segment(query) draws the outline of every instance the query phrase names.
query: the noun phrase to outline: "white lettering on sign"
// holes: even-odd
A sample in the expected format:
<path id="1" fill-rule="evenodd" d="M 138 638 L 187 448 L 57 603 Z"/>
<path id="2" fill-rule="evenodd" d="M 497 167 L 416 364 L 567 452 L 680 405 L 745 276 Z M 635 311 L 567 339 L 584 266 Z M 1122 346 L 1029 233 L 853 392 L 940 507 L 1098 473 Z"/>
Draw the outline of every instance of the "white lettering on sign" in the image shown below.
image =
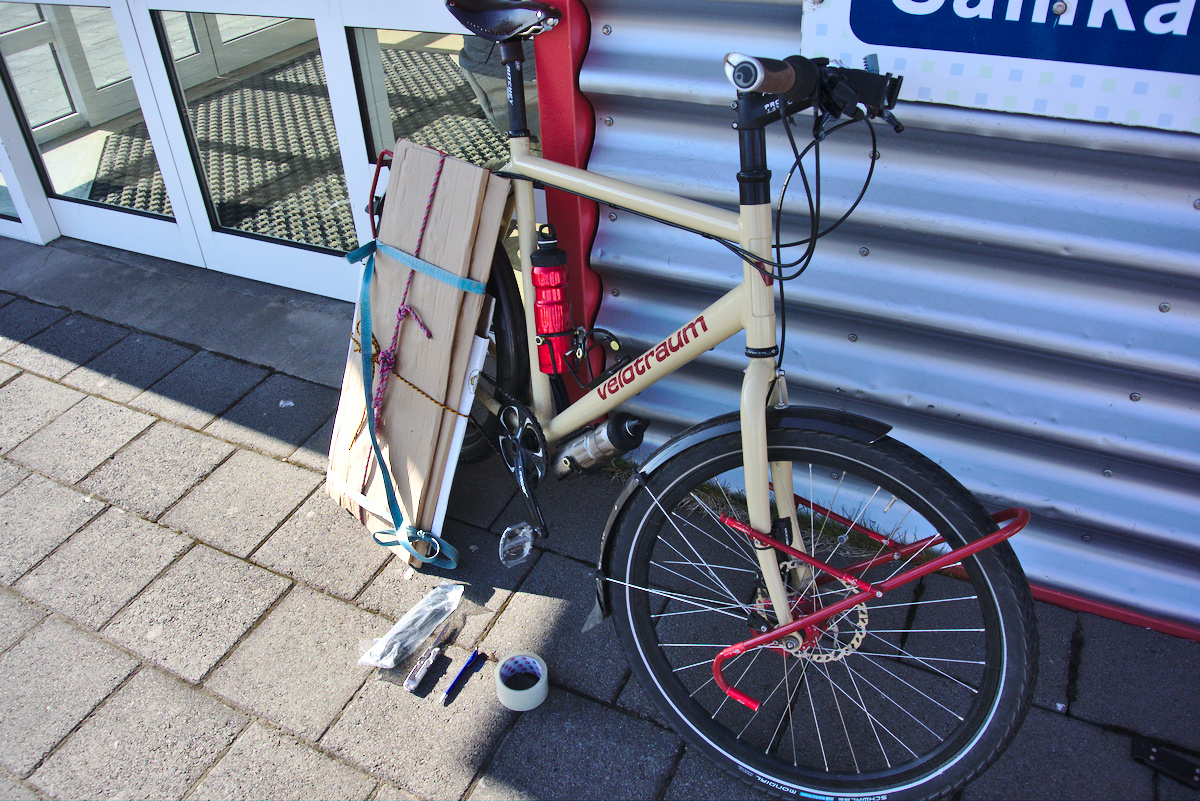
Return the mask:
<path id="1" fill-rule="evenodd" d="M 1144 31 L 1153 34 L 1172 34 L 1186 36 L 1194 14 L 1197 0 L 1175 0 L 1152 7 L 1143 20 Z M 1111 14 L 1111 25 L 1122 31 L 1135 31 L 1136 25 L 1126 0 L 1091 0 L 1086 26 L 1090 28 L 1103 28 Z M 953 0 L 952 9 L 959 18 L 993 19 L 995 0 Z M 895 7 L 908 15 L 925 16 L 938 12 L 945 4 L 947 0 L 892 0 Z M 1052 0 L 1034 0 L 1031 17 L 1031 22 L 1044 23 L 1048 20 Z M 1021 21 L 1025 0 L 1007 0 L 1004 17 L 1005 21 Z M 1080 0 L 1068 0 L 1066 11 L 1055 19 L 1058 25 L 1073 25 Z"/>

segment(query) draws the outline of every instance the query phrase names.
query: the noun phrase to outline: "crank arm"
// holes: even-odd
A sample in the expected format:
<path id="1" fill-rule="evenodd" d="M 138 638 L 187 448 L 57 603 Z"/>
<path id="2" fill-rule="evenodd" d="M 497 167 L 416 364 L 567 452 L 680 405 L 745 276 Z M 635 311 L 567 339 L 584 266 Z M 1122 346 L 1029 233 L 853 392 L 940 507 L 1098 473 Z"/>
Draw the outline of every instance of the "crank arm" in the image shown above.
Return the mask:
<path id="1" fill-rule="evenodd" d="M 548 530 L 535 495 L 534 488 L 529 479 L 532 471 L 528 469 L 526 465 L 527 455 L 520 451 L 517 455 L 517 464 L 513 471 L 519 490 L 525 501 L 527 508 L 532 519 L 531 524 L 538 539 L 546 539 L 548 535 Z"/>

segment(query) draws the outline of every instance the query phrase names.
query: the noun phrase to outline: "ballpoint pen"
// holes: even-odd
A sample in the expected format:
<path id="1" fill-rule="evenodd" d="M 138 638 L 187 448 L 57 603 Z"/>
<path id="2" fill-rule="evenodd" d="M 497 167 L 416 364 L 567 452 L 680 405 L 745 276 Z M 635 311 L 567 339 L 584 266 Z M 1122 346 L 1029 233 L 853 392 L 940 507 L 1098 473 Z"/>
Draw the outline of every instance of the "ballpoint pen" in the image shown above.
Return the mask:
<path id="1" fill-rule="evenodd" d="M 442 696 L 442 702 L 445 703 L 453 691 L 457 688 L 480 655 L 479 649 L 475 648 L 468 657 L 450 684 L 444 692 Z"/>

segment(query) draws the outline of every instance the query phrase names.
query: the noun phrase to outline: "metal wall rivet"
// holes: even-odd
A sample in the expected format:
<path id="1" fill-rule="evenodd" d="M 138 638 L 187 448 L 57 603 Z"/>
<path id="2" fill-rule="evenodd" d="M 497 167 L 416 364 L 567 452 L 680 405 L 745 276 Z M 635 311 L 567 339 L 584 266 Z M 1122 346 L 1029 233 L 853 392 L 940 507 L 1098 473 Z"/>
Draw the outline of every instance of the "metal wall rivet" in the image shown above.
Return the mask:
<path id="1" fill-rule="evenodd" d="M 612 32 L 612 26 L 605 24 L 602 28 L 602 33 L 605 35 L 610 35 Z"/>
<path id="2" fill-rule="evenodd" d="M 611 290 L 611 294 L 613 297 L 617 297 L 621 294 L 620 293 L 619 289 L 614 288 Z"/>
<path id="3" fill-rule="evenodd" d="M 869 249 L 866 247 L 860 247 L 859 252 L 860 256 L 865 257 L 869 255 Z"/>
<path id="4" fill-rule="evenodd" d="M 615 123 L 612 117 L 605 117 L 603 121 L 606 126 L 611 126 Z"/>
<path id="5" fill-rule="evenodd" d="M 1200 199 L 1196 199 L 1193 203 L 1193 207 L 1198 210 L 1200 210 Z"/>
<path id="6" fill-rule="evenodd" d="M 609 220 L 612 221 L 616 221 L 618 218 L 617 214 L 614 212 L 608 215 Z"/>
<path id="7" fill-rule="evenodd" d="M 1092 540 L 1092 536 L 1087 534 L 1083 534 L 1081 539 L 1085 542 L 1091 542 Z"/>
<path id="8" fill-rule="evenodd" d="M 854 333 L 850 333 L 848 336 L 849 341 L 854 342 L 858 341 L 858 336 Z"/>
<path id="9" fill-rule="evenodd" d="M 1053 13 L 1057 16 L 1062 16 L 1068 9 L 1068 3 L 1059 0 L 1059 2 L 1055 2 L 1052 7 Z"/>
<path id="10" fill-rule="evenodd" d="M 1137 402 L 1141 400 L 1141 394 L 1136 392 L 1130 393 L 1130 401 Z"/>
<path id="11" fill-rule="evenodd" d="M 1101 474 L 1106 478 L 1111 478 L 1114 474 L 1111 469 L 1104 469 Z"/>
<path id="12" fill-rule="evenodd" d="M 1158 310 L 1164 313 L 1169 312 L 1171 307 L 1168 302 L 1164 302 L 1159 304 Z"/>

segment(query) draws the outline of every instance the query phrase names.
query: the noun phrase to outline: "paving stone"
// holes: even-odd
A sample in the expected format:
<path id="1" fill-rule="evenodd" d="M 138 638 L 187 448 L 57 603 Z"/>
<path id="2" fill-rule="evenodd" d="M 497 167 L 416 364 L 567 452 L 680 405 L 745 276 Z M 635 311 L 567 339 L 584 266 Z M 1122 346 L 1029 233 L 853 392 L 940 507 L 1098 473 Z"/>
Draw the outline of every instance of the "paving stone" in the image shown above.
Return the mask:
<path id="1" fill-rule="evenodd" d="M 280 458 L 286 457 L 307 441 L 336 410 L 339 394 L 337 390 L 281 374 L 274 374 L 256 388 L 241 401 L 205 429 L 210 434 Z"/>
<path id="2" fill-rule="evenodd" d="M 45 617 L 46 613 L 8 589 L 0 589 L 0 651 L 3 651 L 15 643 L 30 629 Z"/>
<path id="3" fill-rule="evenodd" d="M 288 461 L 322 473 L 326 473 L 335 419 L 335 415 L 331 417 L 299 448 L 287 457 Z"/>
<path id="4" fill-rule="evenodd" d="M 359 642 L 381 636 L 391 627 L 389 622 L 375 615 L 303 587 L 296 587 L 208 679 L 205 685 L 243 707 L 250 709 L 311 741 L 317 740 L 362 684 L 370 668 L 357 666 Z"/>
<path id="5" fill-rule="evenodd" d="M 376 780 L 313 749 L 294 738 L 255 722 L 248 727 L 188 797 L 196 799 L 312 799 L 366 799 L 376 787 Z"/>
<path id="6" fill-rule="evenodd" d="M 23 371 L 18 368 L 4 362 L 0 362 L 0 385 L 2 385 Z"/>
<path id="7" fill-rule="evenodd" d="M 103 630 L 106 636 L 193 682 L 199 681 L 246 632 L 289 586 L 288 580 L 199 544 L 156 580 Z"/>
<path id="8" fill-rule="evenodd" d="M 0 458 L 0 495 L 2 495 L 10 489 L 18 484 L 29 474 L 28 470 L 16 464 L 5 459 Z"/>
<path id="9" fill-rule="evenodd" d="M 538 654 L 548 663 L 551 684 L 564 686 L 606 702 L 613 702 L 623 685 L 628 670 L 612 621 L 606 621 L 586 632 L 580 629 L 595 605 L 595 583 L 593 571 L 584 565 L 554 554 L 544 553 L 485 639 L 484 644 L 488 651 L 498 656 L 517 651 L 531 651 Z"/>
<path id="10" fill-rule="evenodd" d="M 523 714 L 469 797 L 475 799 L 526 799 L 559 798 L 635 799 L 659 797 L 682 745 L 675 734 L 563 691 L 554 690 L 539 708 Z"/>
<path id="11" fill-rule="evenodd" d="M 464 522 L 481 529 L 490 529 L 497 518 L 518 492 L 515 480 L 497 454 L 479 462 L 461 463 L 457 466 L 446 513 L 448 518 Z M 503 532 L 504 526 L 497 528 L 497 533 Z"/>
<path id="12" fill-rule="evenodd" d="M 689 746 L 686 750 L 667 789 L 664 797 L 665 801 L 717 801 L 730 800 L 759 801 L 772 797 L 758 792 L 748 784 L 730 776 Z"/>
<path id="13" fill-rule="evenodd" d="M 0 306 L 6 305 L 8 303 L 16 299 L 16 296 L 6 292 L 0 292 Z"/>
<path id="14" fill-rule="evenodd" d="M 137 667 L 136 661 L 112 646 L 55 618 L 49 618 L 0 658 L 0 763 L 18 775 L 25 778 L 53 748 Z"/>
<path id="15" fill-rule="evenodd" d="M 5 353 L 5 361 L 27 370 L 52 379 L 61 379 L 79 366 L 88 362 L 127 336 L 130 331 L 96 319 L 77 314 L 72 314 Z"/>
<path id="16" fill-rule="evenodd" d="M 37 475 L 30 475 L 19 484 L 0 497 L 0 583 L 11 584 L 105 507 L 84 495 Z"/>
<path id="17" fill-rule="evenodd" d="M 389 551 L 375 544 L 364 527 L 324 492 L 318 491 L 308 498 L 300 508 L 280 526 L 254 554 L 253 561 L 345 599 L 354 598 L 372 579 L 389 557 Z"/>
<path id="18" fill-rule="evenodd" d="M 415 796 L 389 782 L 380 782 L 379 787 L 372 796 L 373 801 L 418 801 Z"/>
<path id="19" fill-rule="evenodd" d="M 1148 799 L 1152 797 L 1152 771 L 1131 761 L 1131 739 L 1071 718 L 1033 707 L 1014 741 L 991 768 L 964 789 L 960 797 L 965 801 L 988 799 L 1070 800 L 1090 801 L 1094 799 Z"/>
<path id="20" fill-rule="evenodd" d="M 60 798 L 112 798 L 145 799 L 179 798 L 208 769 L 248 723 L 247 717 L 205 694 L 151 668 L 144 668 L 92 716 L 33 774 L 31 781 L 50 795 Z"/>
<path id="21" fill-rule="evenodd" d="M 4 354 L 22 342 L 50 326 L 67 315 L 66 311 L 48 306 L 21 298 L 17 298 L 0 308 L 0 354 Z"/>
<path id="22" fill-rule="evenodd" d="M 131 401 L 130 405 L 185 426 L 196 429 L 203 428 L 245 395 L 269 374 L 266 369 L 206 351 L 201 351 Z"/>
<path id="23" fill-rule="evenodd" d="M 1094 615 L 1083 615 L 1082 620 L 1083 645 L 1076 688 L 1076 696 L 1071 705 L 1072 716 L 1096 723 L 1114 725 L 1145 735 L 1165 740 L 1192 750 L 1200 750 L 1200 695 L 1195 691 L 1196 677 L 1200 675 L 1200 642 L 1182 639 Z"/>
<path id="24" fill-rule="evenodd" d="M 563 480 L 548 478 L 537 488 L 537 494 L 550 536 L 542 545 L 546 549 L 593 564 L 599 562 L 600 542 L 611 508 L 623 489 L 623 484 L 607 472 L 594 474 L 573 476 Z M 513 498 L 492 527 L 498 534 L 510 525 L 529 519 L 526 503 L 519 494 Z"/>
<path id="25" fill-rule="evenodd" d="M 1034 696 L 1034 704 L 1062 713 L 1068 712 L 1068 672 L 1071 656 L 1072 640 L 1078 621 L 1078 614 L 1069 610 L 1043 603 L 1035 603 L 1040 643 L 1039 671 Z"/>
<path id="26" fill-rule="evenodd" d="M 9 778 L 0 772 L 0 797 L 9 801 L 35 801 L 44 797 L 22 785 L 15 780 Z"/>
<path id="27" fill-rule="evenodd" d="M 404 560 L 394 557 L 357 600 L 359 605 L 379 612 L 393 619 L 399 619 L 437 585 L 446 581 L 465 584 L 464 594 L 456 612 L 463 627 L 452 640 L 468 648 L 477 641 L 494 615 L 500 611 L 515 589 L 531 570 L 535 562 L 530 560 L 513 568 L 506 568 L 499 562 L 497 536 L 451 519 L 442 530 L 445 538 L 459 550 L 459 566 L 450 572 L 426 565 L 420 571 L 412 570 Z"/>
<path id="28" fill-rule="evenodd" d="M 145 521 L 114 507 L 110 507 L 102 515 L 68 540 L 17 584 L 19 591 L 85 626 L 95 630 L 101 627 L 153 580 L 155 576 L 191 545 L 191 540 L 170 530 Z"/>
<path id="29" fill-rule="evenodd" d="M 634 676 L 630 676 L 615 703 L 620 708 L 640 718 L 653 721 L 663 726 L 668 726 L 667 722 L 648 697 L 640 682 Z"/>
<path id="30" fill-rule="evenodd" d="M 83 366 L 74 369 L 63 378 L 63 382 L 92 394 L 97 394 L 120 403 L 127 403 L 139 394 L 194 355 L 194 350 L 181 345 L 142 333 L 134 333 L 115 344 Z"/>
<path id="31" fill-rule="evenodd" d="M 101 464 L 154 422 L 153 418 L 101 398 L 89 395 L 9 453 L 9 458 L 41 472 L 69 483 L 76 483 Z"/>
<path id="32" fill-rule="evenodd" d="M 246 557 L 290 514 L 321 481 L 321 477 L 307 470 L 254 453 L 239 450 L 174 506 L 160 521 L 193 537 L 238 556 Z"/>
<path id="33" fill-rule="evenodd" d="M 7 453 L 86 396 L 78 392 L 30 374 L 22 374 L 0 389 L 0 407 L 4 412 L 0 417 L 0 453 Z"/>
<path id="34" fill-rule="evenodd" d="M 159 420 L 140 437 L 107 461 L 80 483 L 81 487 L 127 509 L 152 520 L 156 519 L 233 451 L 233 446 L 209 436 Z"/>
<path id="35" fill-rule="evenodd" d="M 471 673 L 448 706 L 436 700 L 450 679 L 444 678 L 433 697 L 419 697 L 390 682 L 371 678 L 319 743 L 327 750 L 421 798 L 461 798 L 514 715 L 497 701 L 490 665 Z M 456 664 L 467 655 L 459 649 L 453 649 Z"/>

